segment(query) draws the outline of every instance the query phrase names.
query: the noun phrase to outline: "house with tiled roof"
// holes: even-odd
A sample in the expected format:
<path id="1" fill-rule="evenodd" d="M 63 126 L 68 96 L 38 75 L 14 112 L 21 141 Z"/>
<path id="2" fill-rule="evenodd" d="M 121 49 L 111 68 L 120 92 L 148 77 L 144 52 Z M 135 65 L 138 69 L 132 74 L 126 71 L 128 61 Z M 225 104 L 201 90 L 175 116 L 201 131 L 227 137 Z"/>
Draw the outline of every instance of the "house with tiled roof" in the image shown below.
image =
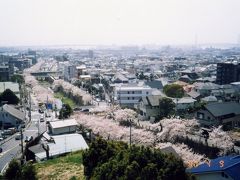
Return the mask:
<path id="1" fill-rule="evenodd" d="M 153 121 L 159 117 L 160 115 L 159 105 L 160 99 L 165 95 L 148 95 L 150 96 L 143 97 L 139 100 L 138 111 L 139 109 L 140 118 L 144 120 L 153 120 Z"/>
<path id="2" fill-rule="evenodd" d="M 192 168 L 186 170 L 187 173 L 193 174 L 196 178 L 198 180 L 239 180 L 240 178 L 240 157 L 239 155 L 237 156 L 225 156 L 210 160 L 209 160 L 202 164 L 196 167 Z"/>
<path id="3" fill-rule="evenodd" d="M 240 104 L 235 102 L 226 102 L 222 103 L 211 103 L 206 105 L 201 109 L 198 111 L 197 111 L 195 116 L 199 123 L 204 126 L 208 127 L 215 126 L 223 125 L 226 127 L 231 128 L 236 127 L 240 127 Z"/>
<path id="4" fill-rule="evenodd" d="M 18 127 L 20 124 L 24 122 L 25 117 L 24 112 L 21 111 L 17 109 L 14 106 L 6 104 L 1 107 L 0 108 L 0 126 L 4 125 L 2 126 L 5 128 L 14 127 Z"/>

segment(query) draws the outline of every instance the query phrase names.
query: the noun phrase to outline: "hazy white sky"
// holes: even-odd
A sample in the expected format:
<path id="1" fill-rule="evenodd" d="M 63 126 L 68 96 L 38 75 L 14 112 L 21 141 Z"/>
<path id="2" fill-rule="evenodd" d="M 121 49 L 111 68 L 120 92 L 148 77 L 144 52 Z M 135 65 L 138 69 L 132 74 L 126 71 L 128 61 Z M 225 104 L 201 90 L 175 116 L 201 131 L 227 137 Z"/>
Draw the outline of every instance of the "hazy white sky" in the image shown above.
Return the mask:
<path id="1" fill-rule="evenodd" d="M 196 35 L 199 43 L 236 43 L 240 34 L 240 0 L 0 0 L 0 45 L 42 45 L 65 44 L 149 44 L 153 43 L 160 44 L 194 44 Z"/>

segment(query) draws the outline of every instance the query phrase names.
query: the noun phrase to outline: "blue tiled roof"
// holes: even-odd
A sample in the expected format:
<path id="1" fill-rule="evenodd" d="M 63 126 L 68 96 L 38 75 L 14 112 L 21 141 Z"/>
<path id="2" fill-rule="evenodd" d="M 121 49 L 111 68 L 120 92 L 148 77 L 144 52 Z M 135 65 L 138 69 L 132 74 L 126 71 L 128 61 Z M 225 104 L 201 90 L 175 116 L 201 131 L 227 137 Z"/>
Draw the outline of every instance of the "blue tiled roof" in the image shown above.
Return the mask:
<path id="1" fill-rule="evenodd" d="M 210 165 L 206 163 L 202 164 L 197 167 L 185 170 L 187 171 L 187 172 L 195 174 L 199 174 L 213 172 L 224 172 L 230 176 L 234 179 L 240 179 L 240 156 L 224 156 L 212 160 L 210 161 Z"/>

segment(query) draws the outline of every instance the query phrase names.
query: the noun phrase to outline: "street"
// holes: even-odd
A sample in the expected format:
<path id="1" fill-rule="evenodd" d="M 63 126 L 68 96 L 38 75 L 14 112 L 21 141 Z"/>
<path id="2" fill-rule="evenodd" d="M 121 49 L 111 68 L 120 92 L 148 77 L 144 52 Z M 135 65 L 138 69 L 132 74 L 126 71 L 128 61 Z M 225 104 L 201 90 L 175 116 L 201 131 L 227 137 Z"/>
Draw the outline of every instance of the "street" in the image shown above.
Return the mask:
<path id="1" fill-rule="evenodd" d="M 4 152 L 0 153 L 0 171 L 2 172 L 7 165 L 11 160 L 12 159 L 19 156 L 21 153 L 21 140 L 15 140 L 16 133 L 10 137 L 2 141 L 1 142 L 0 144 Z M 27 136 L 29 137 L 31 136 L 36 137 L 38 134 L 38 121 L 39 123 L 39 133 L 46 131 L 46 121 L 42 122 L 39 122 L 40 113 L 39 115 L 38 111 L 32 111 L 32 121 L 28 124 L 27 124 L 25 129 L 23 131 L 23 141 L 25 145 L 25 143 L 24 141 Z"/>

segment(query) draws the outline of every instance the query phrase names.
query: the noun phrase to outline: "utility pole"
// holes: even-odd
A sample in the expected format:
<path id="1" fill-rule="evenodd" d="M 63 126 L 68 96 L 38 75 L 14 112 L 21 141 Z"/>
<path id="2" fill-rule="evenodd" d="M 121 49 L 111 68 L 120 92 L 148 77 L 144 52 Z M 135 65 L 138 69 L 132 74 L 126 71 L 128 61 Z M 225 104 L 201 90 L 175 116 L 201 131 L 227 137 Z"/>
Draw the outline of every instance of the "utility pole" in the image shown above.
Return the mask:
<path id="1" fill-rule="evenodd" d="M 129 140 L 130 146 L 131 148 L 132 140 L 131 138 L 132 134 L 132 120 L 130 118 L 129 123 L 130 121 L 130 139 Z"/>
<path id="2" fill-rule="evenodd" d="M 23 142 L 23 136 L 22 127 L 20 124 L 20 128 L 21 140 L 21 151 L 22 153 L 21 164 L 23 164 L 24 156 Z"/>
<path id="3" fill-rule="evenodd" d="M 31 95 L 29 90 L 29 122 L 31 122 Z"/>
<path id="4" fill-rule="evenodd" d="M 38 137 L 40 134 L 40 118 L 42 117 L 39 117 L 38 120 Z"/>

